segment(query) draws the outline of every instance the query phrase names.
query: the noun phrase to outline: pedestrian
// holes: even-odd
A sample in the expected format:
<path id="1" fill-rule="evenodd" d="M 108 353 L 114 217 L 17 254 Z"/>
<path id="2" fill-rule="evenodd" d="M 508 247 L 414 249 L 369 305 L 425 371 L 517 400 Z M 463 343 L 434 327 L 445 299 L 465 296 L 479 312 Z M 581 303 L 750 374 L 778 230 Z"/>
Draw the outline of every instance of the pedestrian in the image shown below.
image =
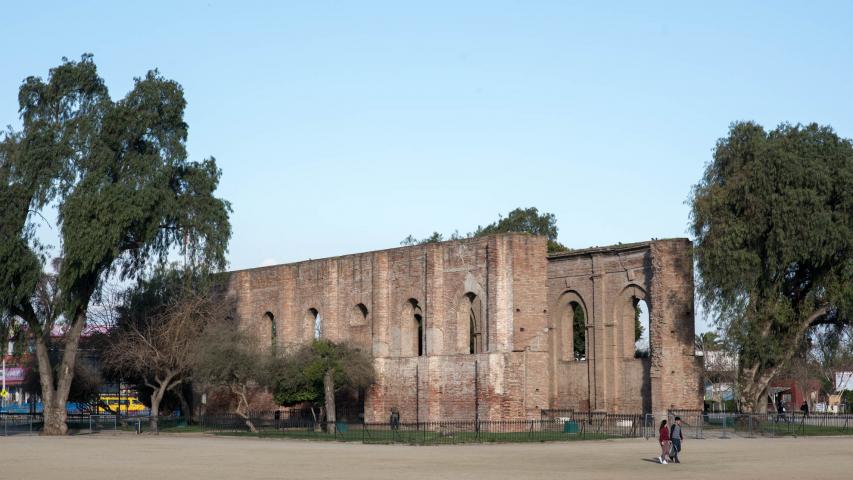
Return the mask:
<path id="1" fill-rule="evenodd" d="M 661 454 L 658 458 L 660 464 L 667 464 L 669 459 L 670 439 L 670 433 L 667 427 L 667 420 L 663 419 L 660 425 L 659 432 L 659 441 L 661 448 Z"/>
<path id="2" fill-rule="evenodd" d="M 670 440 L 672 444 L 671 455 L 672 461 L 675 463 L 680 463 L 679 454 L 681 450 L 683 438 L 682 421 L 680 417 L 676 416 L 670 432 Z"/>
<path id="3" fill-rule="evenodd" d="M 782 421 L 787 423 L 787 418 L 785 413 L 786 411 L 784 405 L 780 397 L 777 401 L 777 403 L 776 407 L 777 411 L 776 422 Z"/>
<path id="4" fill-rule="evenodd" d="M 399 430 L 400 422 L 400 415 L 397 407 L 392 407 L 390 416 L 389 421 L 391 430 L 394 431 Z"/>
<path id="5" fill-rule="evenodd" d="M 807 402 L 805 401 L 804 401 L 800 408 L 801 411 L 804 415 L 804 417 L 808 417 L 809 413 L 809 407 Z"/>

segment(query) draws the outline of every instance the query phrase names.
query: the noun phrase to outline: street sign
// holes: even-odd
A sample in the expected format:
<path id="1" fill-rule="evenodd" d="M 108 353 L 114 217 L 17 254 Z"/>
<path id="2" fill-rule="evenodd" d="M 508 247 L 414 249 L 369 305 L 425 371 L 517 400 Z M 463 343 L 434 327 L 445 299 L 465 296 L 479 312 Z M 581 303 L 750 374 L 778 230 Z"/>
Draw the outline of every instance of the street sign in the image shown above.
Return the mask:
<path id="1" fill-rule="evenodd" d="M 8 395 L 8 391 L 6 389 L 2 389 L 1 391 L 0 389 L 0 398 L 1 396 L 4 400 Z"/>

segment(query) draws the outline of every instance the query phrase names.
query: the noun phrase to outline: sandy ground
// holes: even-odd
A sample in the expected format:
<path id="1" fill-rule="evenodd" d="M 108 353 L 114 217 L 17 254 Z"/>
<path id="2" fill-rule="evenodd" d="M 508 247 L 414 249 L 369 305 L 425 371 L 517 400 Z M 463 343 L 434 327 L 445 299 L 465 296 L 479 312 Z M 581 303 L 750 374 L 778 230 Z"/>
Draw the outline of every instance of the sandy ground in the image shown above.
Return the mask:
<path id="1" fill-rule="evenodd" d="M 144 436 L 99 434 L 59 438 L 28 436 L 0 437 L 0 459 L 4 478 L 25 479 L 145 480 L 188 479 L 463 479 L 661 479 L 853 479 L 853 438 L 706 439 L 686 441 L 681 465 L 660 465 L 656 463 L 656 445 L 654 440 L 624 440 L 559 443 L 435 446 L 369 445 L 350 443 L 180 435 Z"/>

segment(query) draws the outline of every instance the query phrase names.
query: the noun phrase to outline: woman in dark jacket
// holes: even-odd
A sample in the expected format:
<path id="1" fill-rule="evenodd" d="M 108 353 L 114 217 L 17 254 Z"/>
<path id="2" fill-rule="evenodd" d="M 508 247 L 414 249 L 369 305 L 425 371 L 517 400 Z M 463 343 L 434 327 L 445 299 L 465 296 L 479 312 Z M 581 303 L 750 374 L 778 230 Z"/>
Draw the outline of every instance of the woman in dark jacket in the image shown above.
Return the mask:
<path id="1" fill-rule="evenodd" d="M 667 464 L 669 459 L 670 439 L 670 435 L 669 430 L 666 425 L 667 425 L 667 420 L 663 419 L 660 425 L 659 432 L 659 441 L 661 448 L 661 455 L 657 458 L 661 464 Z"/>

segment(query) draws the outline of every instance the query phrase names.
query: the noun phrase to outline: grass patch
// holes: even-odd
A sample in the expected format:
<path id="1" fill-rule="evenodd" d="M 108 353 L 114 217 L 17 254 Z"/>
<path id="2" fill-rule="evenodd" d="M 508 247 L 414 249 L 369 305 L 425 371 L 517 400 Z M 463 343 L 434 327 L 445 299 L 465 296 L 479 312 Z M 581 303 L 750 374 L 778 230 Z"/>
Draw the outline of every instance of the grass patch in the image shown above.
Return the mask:
<path id="1" fill-rule="evenodd" d="M 371 444 L 391 444 L 395 443 L 432 445 L 441 444 L 486 443 L 522 443 L 560 441 L 604 440 L 618 437 L 602 434 L 585 434 L 535 431 L 531 432 L 459 432 L 445 433 L 433 431 L 403 430 L 396 431 L 388 430 L 366 430 L 356 427 L 343 432 L 334 433 L 300 430 L 261 431 L 257 433 L 245 432 L 214 432 L 215 435 L 226 436 L 264 438 L 299 439 L 322 441 L 360 442 Z"/>

